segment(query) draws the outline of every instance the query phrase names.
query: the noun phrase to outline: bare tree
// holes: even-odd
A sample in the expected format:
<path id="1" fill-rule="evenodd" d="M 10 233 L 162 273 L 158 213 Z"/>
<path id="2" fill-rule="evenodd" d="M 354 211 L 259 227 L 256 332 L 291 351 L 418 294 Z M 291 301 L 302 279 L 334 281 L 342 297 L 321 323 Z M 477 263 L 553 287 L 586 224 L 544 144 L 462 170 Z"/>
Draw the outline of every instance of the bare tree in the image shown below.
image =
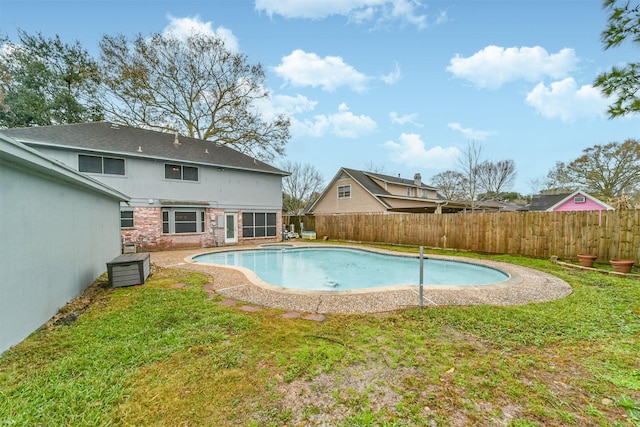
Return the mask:
<path id="1" fill-rule="evenodd" d="M 479 186 L 486 194 L 498 197 L 502 193 L 511 189 L 515 181 L 516 175 L 515 162 L 512 160 L 502 160 L 495 162 L 485 161 L 479 164 L 477 174 Z"/>
<path id="2" fill-rule="evenodd" d="M 465 178 L 465 195 L 467 200 L 470 204 L 472 212 L 475 208 L 476 200 L 480 188 L 479 175 L 479 166 L 482 160 L 482 146 L 476 141 L 474 140 L 469 142 L 458 158 L 456 163 L 458 170 Z"/>
<path id="3" fill-rule="evenodd" d="M 305 207 L 324 187 L 324 179 L 318 170 L 312 164 L 301 164 L 297 162 L 285 161 L 280 167 L 291 174 L 283 179 L 283 210 L 298 216 L 302 215 Z"/>
<path id="4" fill-rule="evenodd" d="M 109 118 L 125 124 L 181 133 L 188 136 L 212 141 L 268 161 L 282 154 L 289 137 L 289 119 L 282 114 L 272 120 L 264 119 L 255 103 L 269 98 L 269 93 L 263 86 L 265 74 L 261 66 L 249 64 L 246 55 L 233 52 L 226 48 L 223 40 L 217 36 L 193 32 L 185 38 L 161 34 L 156 34 L 149 38 L 138 36 L 131 41 L 122 35 L 111 36 L 105 35 L 101 42 L 101 65 L 104 76 L 104 91 L 102 103 Z"/>
<path id="5" fill-rule="evenodd" d="M 446 199 L 450 201 L 459 201 L 466 198 L 466 188 L 467 190 L 466 178 L 460 172 L 449 170 L 435 175 L 431 180 L 431 184 L 438 189 L 438 193 Z"/>
<path id="6" fill-rule="evenodd" d="M 365 164 L 364 169 L 365 171 L 373 173 L 381 174 L 385 174 L 385 170 L 384 165 L 378 165 L 373 163 L 373 161 L 369 161 L 369 162 Z"/>

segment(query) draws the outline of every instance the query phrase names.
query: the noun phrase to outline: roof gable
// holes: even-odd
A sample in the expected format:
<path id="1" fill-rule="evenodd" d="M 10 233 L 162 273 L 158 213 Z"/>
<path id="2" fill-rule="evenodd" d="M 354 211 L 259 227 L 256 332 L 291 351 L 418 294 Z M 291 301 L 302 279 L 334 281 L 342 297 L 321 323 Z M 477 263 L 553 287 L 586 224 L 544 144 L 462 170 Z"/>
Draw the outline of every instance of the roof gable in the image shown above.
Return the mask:
<path id="1" fill-rule="evenodd" d="M 315 208 L 327 194 L 330 188 L 332 188 L 339 179 L 344 178 L 351 178 L 377 201 L 387 209 L 393 208 L 384 198 L 415 200 L 420 199 L 415 197 L 408 197 L 392 194 L 376 182 L 379 181 L 386 182 L 405 186 L 431 190 L 436 190 L 435 188 L 424 184 L 416 185 L 415 181 L 401 178 L 342 167 L 327 186 L 320 196 L 313 201 L 306 210 L 311 213 Z M 435 200 L 429 199 L 433 202 Z"/>
<path id="2" fill-rule="evenodd" d="M 133 157 L 169 160 L 255 171 L 288 176 L 288 173 L 230 148 L 208 141 L 173 134 L 102 122 L 6 129 L 0 132 L 28 145 L 54 146 L 100 153 L 109 153 Z"/>
<path id="3" fill-rule="evenodd" d="M 602 207 L 602 210 L 614 210 L 614 208 L 610 206 L 596 198 L 583 191 L 575 191 L 553 205 L 548 208 L 549 211 L 558 210 L 564 206 L 569 205 L 575 205 L 574 198 L 578 196 L 583 196 L 586 200 L 590 202 L 590 206 L 596 205 Z M 589 208 L 584 210 L 590 210 Z"/>
<path id="4" fill-rule="evenodd" d="M 541 194 L 533 196 L 528 211 L 553 211 L 568 203 L 572 203 L 572 199 L 577 196 L 583 196 L 594 204 L 600 206 L 605 210 L 614 210 L 614 208 L 583 191 L 578 190 L 572 193 L 550 194 Z"/>

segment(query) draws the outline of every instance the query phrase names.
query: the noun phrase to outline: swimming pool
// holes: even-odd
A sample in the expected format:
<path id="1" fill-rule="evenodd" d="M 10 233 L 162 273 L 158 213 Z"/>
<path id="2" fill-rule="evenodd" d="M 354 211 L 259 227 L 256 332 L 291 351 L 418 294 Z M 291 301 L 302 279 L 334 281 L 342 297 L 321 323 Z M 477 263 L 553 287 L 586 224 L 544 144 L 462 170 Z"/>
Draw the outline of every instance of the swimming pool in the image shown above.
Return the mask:
<path id="1" fill-rule="evenodd" d="M 193 257 L 194 262 L 241 267 L 251 270 L 263 281 L 283 288 L 309 290 L 347 290 L 406 285 L 419 285 L 419 260 L 418 256 L 391 255 L 359 249 L 336 247 L 298 247 L 283 245 L 273 245 L 256 249 L 213 252 Z M 495 284 L 509 279 L 509 275 L 495 268 L 467 262 L 428 258 L 424 257 L 423 282 L 425 286 L 473 286 Z"/>

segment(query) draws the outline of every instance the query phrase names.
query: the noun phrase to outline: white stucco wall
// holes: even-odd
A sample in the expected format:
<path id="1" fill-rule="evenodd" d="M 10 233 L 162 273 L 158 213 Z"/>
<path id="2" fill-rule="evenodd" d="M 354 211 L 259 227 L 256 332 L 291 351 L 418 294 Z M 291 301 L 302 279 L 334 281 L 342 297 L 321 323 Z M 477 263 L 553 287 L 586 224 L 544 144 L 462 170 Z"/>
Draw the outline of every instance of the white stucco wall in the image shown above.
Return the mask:
<path id="1" fill-rule="evenodd" d="M 22 152 L 19 144 L 7 144 L 7 140 L 0 139 L 0 244 L 2 249 L 0 259 L 0 353 L 18 343 L 46 322 L 63 306 L 78 295 L 106 270 L 106 263 L 120 254 L 119 209 L 121 197 L 116 193 L 75 176 L 73 172 L 59 167 L 27 149 Z M 7 147 L 12 152 L 3 151 Z"/>

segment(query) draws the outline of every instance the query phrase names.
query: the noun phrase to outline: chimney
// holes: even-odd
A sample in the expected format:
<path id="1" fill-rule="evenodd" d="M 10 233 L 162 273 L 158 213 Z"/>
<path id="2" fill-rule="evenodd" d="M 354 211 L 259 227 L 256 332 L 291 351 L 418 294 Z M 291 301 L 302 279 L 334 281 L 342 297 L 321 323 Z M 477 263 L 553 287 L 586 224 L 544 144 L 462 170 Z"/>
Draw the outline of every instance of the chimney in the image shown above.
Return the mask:
<path id="1" fill-rule="evenodd" d="M 178 133 L 176 130 L 174 138 L 174 142 L 173 143 L 176 148 L 182 144 L 179 141 L 178 137 Z"/>
<path id="2" fill-rule="evenodd" d="M 421 175 L 420 173 L 416 173 L 414 176 L 414 184 L 419 187 L 422 185 L 421 179 Z"/>

